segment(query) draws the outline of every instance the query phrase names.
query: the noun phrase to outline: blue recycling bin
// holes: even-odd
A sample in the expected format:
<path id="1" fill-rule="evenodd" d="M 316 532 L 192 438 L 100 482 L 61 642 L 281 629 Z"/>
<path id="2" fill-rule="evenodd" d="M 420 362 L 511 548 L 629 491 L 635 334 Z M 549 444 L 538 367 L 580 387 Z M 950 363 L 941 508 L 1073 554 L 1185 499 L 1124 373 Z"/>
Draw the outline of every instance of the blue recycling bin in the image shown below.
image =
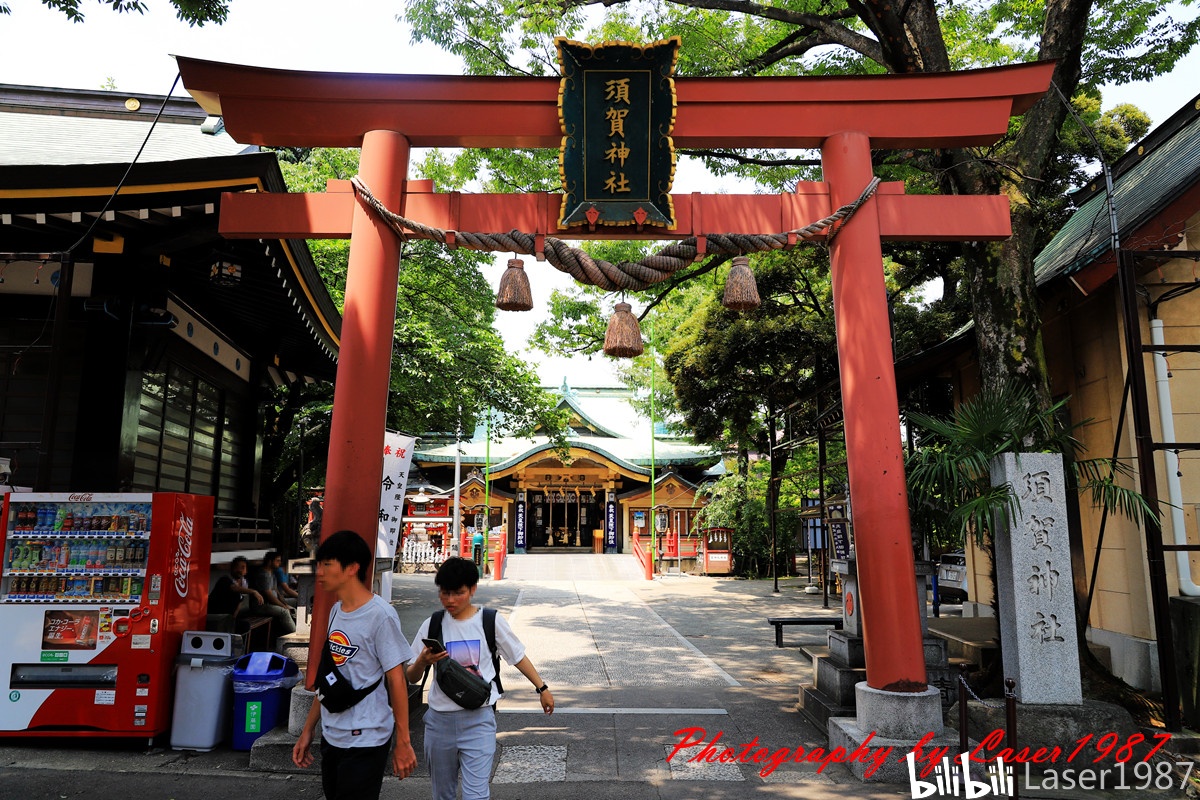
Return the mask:
<path id="1" fill-rule="evenodd" d="M 299 680 L 297 664 L 291 659 L 273 652 L 255 652 L 243 656 L 236 661 L 233 672 L 234 712 L 232 746 L 234 750 L 247 751 L 251 749 L 255 740 L 275 727 L 282 717 L 281 710 L 287 708 L 290 690 Z"/>

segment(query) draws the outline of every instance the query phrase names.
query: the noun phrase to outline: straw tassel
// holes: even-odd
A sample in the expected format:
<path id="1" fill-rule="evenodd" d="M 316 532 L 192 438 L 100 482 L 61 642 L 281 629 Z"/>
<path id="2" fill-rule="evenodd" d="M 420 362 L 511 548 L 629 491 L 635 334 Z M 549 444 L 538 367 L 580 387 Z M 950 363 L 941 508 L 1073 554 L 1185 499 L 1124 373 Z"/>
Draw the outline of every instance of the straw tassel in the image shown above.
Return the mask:
<path id="1" fill-rule="evenodd" d="M 754 275 L 749 266 L 749 260 L 747 256 L 741 255 L 733 258 L 731 268 L 726 280 L 724 297 L 722 303 L 725 308 L 737 311 L 742 311 L 757 308 L 760 304 L 760 298 L 757 289 Z"/>
<path id="2" fill-rule="evenodd" d="M 527 311 L 532 309 L 533 305 L 528 275 L 524 270 L 524 265 L 521 259 L 514 258 L 508 261 L 508 266 L 501 278 L 498 289 L 495 304 L 498 309 L 509 311 Z"/>
<path id="3" fill-rule="evenodd" d="M 631 305 L 622 301 L 615 305 L 614 312 L 609 322 L 606 333 L 603 350 L 606 355 L 619 358 L 631 358 L 641 354 L 643 350 L 643 342 L 638 320 L 631 312 Z"/>

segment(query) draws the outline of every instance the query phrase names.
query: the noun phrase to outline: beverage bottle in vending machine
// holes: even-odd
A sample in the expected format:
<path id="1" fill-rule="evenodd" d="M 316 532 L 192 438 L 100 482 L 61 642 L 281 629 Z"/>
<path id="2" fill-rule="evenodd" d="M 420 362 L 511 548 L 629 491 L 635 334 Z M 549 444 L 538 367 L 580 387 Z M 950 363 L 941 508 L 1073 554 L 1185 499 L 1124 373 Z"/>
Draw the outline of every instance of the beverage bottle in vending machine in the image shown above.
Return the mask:
<path id="1" fill-rule="evenodd" d="M 79 643 L 87 645 L 93 643 L 94 623 L 90 614 L 83 617 L 78 626 L 76 638 Z"/>

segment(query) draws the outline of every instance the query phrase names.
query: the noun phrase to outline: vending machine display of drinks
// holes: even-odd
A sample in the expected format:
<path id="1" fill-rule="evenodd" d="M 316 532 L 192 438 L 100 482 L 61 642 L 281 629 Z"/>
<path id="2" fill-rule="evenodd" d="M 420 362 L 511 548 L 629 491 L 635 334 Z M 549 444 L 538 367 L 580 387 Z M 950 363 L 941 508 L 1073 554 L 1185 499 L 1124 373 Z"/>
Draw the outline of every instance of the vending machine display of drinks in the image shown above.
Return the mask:
<path id="1" fill-rule="evenodd" d="M 0 705 L 0 735 L 152 737 L 169 730 L 174 666 L 184 630 L 204 629 L 212 533 L 213 497 L 184 494 L 9 493 L 4 496 L 0 543 L 4 557 L 0 565 L 0 626 L 5 639 L 0 651 L 0 680 L 7 680 L 7 700 Z"/>

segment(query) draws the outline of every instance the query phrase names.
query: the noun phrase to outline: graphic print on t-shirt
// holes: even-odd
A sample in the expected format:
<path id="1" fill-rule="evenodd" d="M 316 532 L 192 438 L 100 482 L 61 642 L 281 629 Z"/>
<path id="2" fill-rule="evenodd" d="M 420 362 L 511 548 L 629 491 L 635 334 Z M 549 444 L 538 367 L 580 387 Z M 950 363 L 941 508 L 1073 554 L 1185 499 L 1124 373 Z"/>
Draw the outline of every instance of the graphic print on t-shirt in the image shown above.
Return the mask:
<path id="1" fill-rule="evenodd" d="M 480 660 L 480 640 L 470 640 L 468 641 L 451 641 L 446 644 L 447 650 L 451 657 L 472 672 L 482 677 L 478 667 Z"/>
<path id="2" fill-rule="evenodd" d="M 328 635 L 328 642 L 332 658 L 336 666 L 342 666 L 357 653 L 360 648 L 350 642 L 349 638 L 342 630 L 335 630 Z"/>

